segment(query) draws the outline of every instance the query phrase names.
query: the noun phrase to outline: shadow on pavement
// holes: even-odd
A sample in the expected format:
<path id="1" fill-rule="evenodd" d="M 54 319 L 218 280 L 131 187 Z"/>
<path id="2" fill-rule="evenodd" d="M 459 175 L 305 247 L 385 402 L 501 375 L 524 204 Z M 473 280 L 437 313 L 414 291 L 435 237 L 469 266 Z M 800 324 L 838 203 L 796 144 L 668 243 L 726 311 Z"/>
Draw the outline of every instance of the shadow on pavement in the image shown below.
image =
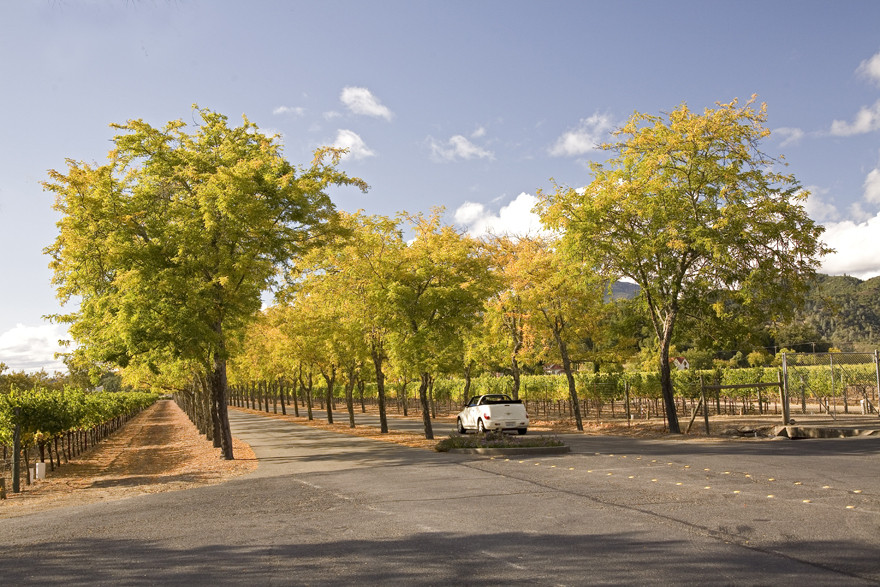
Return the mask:
<path id="1" fill-rule="evenodd" d="M 807 553 L 831 549 L 840 552 L 840 568 L 856 569 L 861 579 L 773 554 L 754 552 L 746 555 L 739 549 L 721 547 L 716 551 L 695 553 L 686 541 L 645 541 L 636 534 L 605 534 L 586 535 L 503 533 L 477 533 L 467 536 L 445 533 L 424 533 L 392 538 L 315 540 L 316 536 L 298 536 L 295 520 L 291 520 L 287 540 L 247 545 L 214 544 L 188 549 L 172 549 L 150 541 L 130 540 L 82 539 L 41 545 L 38 561 L 31 552 L 5 551 L 0 560 L 0 573 L 5 583 L 17 585 L 174 584 L 239 584 L 264 585 L 272 583 L 322 585 L 359 584 L 557 584 L 762 584 L 785 585 L 824 584 L 864 584 L 877 579 L 876 552 L 861 545 L 818 541 L 785 545 Z"/>

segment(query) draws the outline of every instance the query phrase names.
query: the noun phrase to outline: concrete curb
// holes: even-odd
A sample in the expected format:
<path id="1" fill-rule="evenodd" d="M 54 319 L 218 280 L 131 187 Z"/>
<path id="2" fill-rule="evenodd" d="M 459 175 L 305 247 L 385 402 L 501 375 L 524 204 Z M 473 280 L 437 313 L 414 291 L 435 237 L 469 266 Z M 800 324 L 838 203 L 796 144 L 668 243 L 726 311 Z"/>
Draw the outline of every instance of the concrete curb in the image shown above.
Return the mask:
<path id="1" fill-rule="evenodd" d="M 521 447 L 499 448 L 463 448 L 451 449 L 446 452 L 460 454 L 500 455 L 545 455 L 564 454 L 570 452 L 570 446 L 558 446 L 556 447 Z"/>
<path id="2" fill-rule="evenodd" d="M 790 425 L 788 426 L 779 426 L 775 432 L 776 436 L 792 439 L 844 438 L 848 437 L 869 436 L 880 436 L 880 430 L 876 429 L 843 428 L 823 427 L 816 427 L 794 426 Z"/>

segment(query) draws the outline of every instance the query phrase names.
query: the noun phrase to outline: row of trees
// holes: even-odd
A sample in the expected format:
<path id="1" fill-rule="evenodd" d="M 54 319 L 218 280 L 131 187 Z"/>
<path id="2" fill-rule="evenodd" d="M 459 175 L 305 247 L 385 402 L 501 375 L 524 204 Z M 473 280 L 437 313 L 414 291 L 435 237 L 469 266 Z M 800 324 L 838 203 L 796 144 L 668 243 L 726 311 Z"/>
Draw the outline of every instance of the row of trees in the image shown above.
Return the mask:
<path id="1" fill-rule="evenodd" d="M 341 233 L 333 240 L 307 254 L 274 305 L 249 329 L 241 352 L 233 359 L 232 380 L 243 383 L 253 379 L 300 379 L 307 388 L 311 377 L 321 377 L 330 396 L 337 382 L 344 386 L 347 399 L 359 381 L 376 381 L 382 431 L 388 431 L 385 416 L 385 382 L 390 373 L 396 380 L 417 381 L 426 437 L 432 438 L 428 391 L 437 376 L 487 371 L 504 365 L 514 373 L 514 396 L 518 395 L 520 363 L 536 364 L 560 358 L 568 375 L 574 372 L 569 347 L 577 344 L 576 355 L 581 359 L 603 311 L 604 288 L 600 280 L 582 265 L 569 260 L 547 240 L 535 238 L 476 240 L 442 223 L 439 210 L 430 216 L 401 216 L 396 218 L 340 213 Z M 577 405 L 576 390 L 571 382 L 572 400 Z"/>
<path id="2" fill-rule="evenodd" d="M 325 192 L 329 185 L 351 184 L 365 189 L 363 182 L 335 170 L 340 152 L 320 149 L 310 167 L 297 169 L 283 158 L 280 146 L 245 118 L 241 126 L 230 127 L 225 116 L 194 106 L 198 121 L 192 134 L 179 119 L 158 129 L 139 119 L 113 126 L 119 131 L 104 165 L 69 160 L 66 173 L 52 171 L 44 187 L 56 195 L 55 207 L 61 214 L 56 242 L 46 249 L 61 302 L 80 300 L 76 311 L 55 318 L 68 324 L 71 336 L 78 344 L 76 362 L 118 365 L 143 378 L 160 377 L 164 385 L 181 385 L 181 377 L 205 379 L 217 429 L 213 437 L 227 459 L 234 458 L 226 408 L 226 366 L 231 344 L 260 308 L 262 293 L 271 285 L 279 269 L 333 229 L 335 223 L 334 206 Z"/>
<path id="3" fill-rule="evenodd" d="M 800 203 L 805 196 L 794 178 L 774 170 L 778 162 L 759 151 L 760 140 L 767 136 L 765 109 L 731 102 L 697 115 L 683 106 L 665 117 L 636 114 L 616 134 L 620 141 L 603 146 L 617 155 L 593 168 L 594 182 L 579 190 L 558 185 L 552 193 L 542 193 L 538 210 L 548 227 L 558 230 L 559 239 L 501 237 L 477 242 L 440 223 L 439 216 L 408 218 L 413 239 L 405 243 L 399 220 L 359 215 L 343 216 L 346 234 L 307 257 L 285 293 L 286 300 L 266 315 L 259 333 L 276 328 L 275 338 L 287 339 L 284 355 L 300 362 L 299 368 L 349 372 L 349 386 L 365 352 L 356 345 L 371 341 L 376 380 L 384 381 L 383 361 L 390 356 L 399 377 L 418 377 L 427 437 L 431 437 L 425 391 L 437 372 L 469 371 L 474 365 L 496 369 L 503 354 L 518 393 L 520 362 L 560 361 L 567 378 L 576 424 L 582 430 L 571 360 L 595 359 L 601 349 L 620 356 L 620 349 L 599 340 L 617 337 L 622 345 L 627 341 L 608 321 L 623 325 L 628 318 L 606 304 L 609 283 L 623 276 L 639 284 L 644 309 L 655 336 L 655 353 L 670 430 L 679 433 L 670 368 L 670 352 L 680 323 L 710 332 L 755 331 L 788 318 L 805 292 L 818 255 L 826 251 L 818 239 L 823 230 L 809 219 Z M 248 362 L 254 365 L 267 355 L 266 341 L 251 338 Z"/>
<path id="4" fill-rule="evenodd" d="M 642 337 L 641 326 L 648 323 L 655 337 L 657 362 L 670 430 L 679 433 L 668 356 L 680 324 L 711 341 L 714 329 L 749 331 L 786 320 L 798 303 L 825 247 L 818 240 L 823 229 L 810 220 L 801 204 L 806 196 L 794 177 L 778 172 L 780 162 L 760 151 L 767 113 L 752 100 L 741 107 L 736 101 L 696 114 L 683 105 L 663 117 L 636 113 L 604 148 L 613 154 L 605 163 L 592 165 L 592 181 L 583 188 L 558 185 L 540 195 L 539 214 L 556 239 L 522 238 L 478 242 L 441 223 L 440 212 L 394 218 L 337 213 L 325 191 L 331 185 L 367 186 L 337 170 L 339 151 L 319 150 L 310 168 L 295 168 L 282 158 L 280 146 L 245 119 L 241 127 L 230 128 L 224 116 L 197 108 L 200 121 L 192 135 L 179 120 L 157 130 L 140 120 L 121 125 L 105 166 L 70 161 L 67 174 L 53 172 L 46 188 L 56 193 L 60 235 L 49 249 L 61 300 L 81 299 L 78 311 L 57 319 L 67 322 L 85 360 L 122 365 L 128 373 L 179 386 L 182 376 L 207 380 L 216 442 L 233 458 L 226 411 L 226 360 L 234 354 L 237 379 L 282 365 L 288 375 L 323 378 L 329 395 L 339 383 L 349 392 L 370 366 L 383 405 L 386 373 L 418 381 L 422 408 L 433 377 L 457 369 L 467 375 L 475 365 L 501 353 L 516 382 L 522 361 L 546 360 L 552 352 L 563 363 L 573 401 L 577 395 L 570 364 L 603 337 L 619 341 Z M 638 284 L 644 319 L 631 323 L 604 304 L 607 286 L 622 276 Z M 260 315 L 261 293 L 280 285 L 279 304 Z M 607 312 L 617 329 L 596 329 Z M 433 436 L 425 408 L 425 436 Z"/>

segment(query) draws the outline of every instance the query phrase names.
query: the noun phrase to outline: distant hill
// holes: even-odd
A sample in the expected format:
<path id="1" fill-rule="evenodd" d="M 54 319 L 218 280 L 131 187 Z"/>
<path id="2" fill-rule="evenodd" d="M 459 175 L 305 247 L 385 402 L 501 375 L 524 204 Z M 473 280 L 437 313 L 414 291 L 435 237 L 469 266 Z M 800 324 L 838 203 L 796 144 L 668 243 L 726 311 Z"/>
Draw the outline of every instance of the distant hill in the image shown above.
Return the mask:
<path id="1" fill-rule="evenodd" d="M 612 290 L 611 294 L 613 299 L 631 299 L 636 297 L 639 293 L 640 289 L 637 284 L 621 281 L 617 281 L 612 286 Z"/>
<path id="2" fill-rule="evenodd" d="M 795 340 L 824 341 L 843 350 L 864 351 L 880 348 L 880 277 L 864 280 L 849 276 L 834 276 L 818 274 L 807 296 L 804 308 L 797 312 L 794 322 L 806 328 L 806 332 L 801 328 Z M 632 299 L 640 293 L 639 285 L 618 281 L 613 284 L 611 296 L 615 299 Z"/>
<path id="3" fill-rule="evenodd" d="M 812 287 L 805 306 L 798 314 L 803 323 L 814 328 L 823 339 L 845 350 L 866 345 L 875 349 L 880 343 L 880 276 L 865 281 L 849 276 L 832 276 L 819 274 Z"/>

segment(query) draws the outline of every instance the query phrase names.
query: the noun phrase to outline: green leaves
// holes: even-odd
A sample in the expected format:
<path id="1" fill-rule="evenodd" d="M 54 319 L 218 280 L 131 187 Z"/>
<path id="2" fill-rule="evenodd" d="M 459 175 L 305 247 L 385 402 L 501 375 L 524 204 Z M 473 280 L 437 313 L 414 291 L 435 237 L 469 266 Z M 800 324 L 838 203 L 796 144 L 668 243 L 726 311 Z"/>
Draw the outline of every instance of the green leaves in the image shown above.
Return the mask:
<path id="1" fill-rule="evenodd" d="M 56 193 L 56 209 L 62 213 L 57 240 L 45 251 L 50 254 L 59 296 L 64 302 L 77 295 L 81 300 L 79 311 L 69 316 L 72 336 L 98 358 L 126 364 L 133 356 L 149 356 L 160 363 L 174 357 L 206 361 L 208 356 L 225 353 L 226 337 L 235 336 L 260 308 L 262 292 L 271 285 L 279 267 L 313 247 L 334 222 L 335 210 L 324 189 L 331 184 L 352 184 L 365 189 L 367 185 L 338 171 L 327 160 L 334 153 L 321 152 L 310 168 L 298 169 L 282 158 L 279 146 L 245 118 L 241 126 L 231 128 L 225 115 L 195 107 L 198 124 L 191 132 L 182 121 L 173 121 L 158 129 L 139 119 L 112 126 L 119 131 L 106 165 L 97 167 L 68 160 L 68 173 L 51 172 L 45 189 Z"/>
<path id="2" fill-rule="evenodd" d="M 701 315 L 722 293 L 743 312 L 761 312 L 767 320 L 790 315 L 804 295 L 807 280 L 814 274 L 820 256 L 829 251 L 819 239 L 823 229 L 808 218 L 802 204 L 803 193 L 794 177 L 777 172 L 778 160 L 765 155 L 758 146 L 767 135 L 765 106 L 755 109 L 754 97 L 742 107 L 735 101 L 697 115 L 683 104 L 664 118 L 636 113 L 616 134 L 617 141 L 602 147 L 617 154 L 604 164 L 593 164 L 593 181 L 582 190 L 557 186 L 554 193 L 541 193 L 542 219 L 552 227 L 566 231 L 567 246 L 580 251 L 595 268 L 613 278 L 627 276 L 641 286 L 661 347 L 661 361 L 665 361 L 678 314 Z M 672 405 L 667 375 L 664 384 L 668 404 Z"/>

